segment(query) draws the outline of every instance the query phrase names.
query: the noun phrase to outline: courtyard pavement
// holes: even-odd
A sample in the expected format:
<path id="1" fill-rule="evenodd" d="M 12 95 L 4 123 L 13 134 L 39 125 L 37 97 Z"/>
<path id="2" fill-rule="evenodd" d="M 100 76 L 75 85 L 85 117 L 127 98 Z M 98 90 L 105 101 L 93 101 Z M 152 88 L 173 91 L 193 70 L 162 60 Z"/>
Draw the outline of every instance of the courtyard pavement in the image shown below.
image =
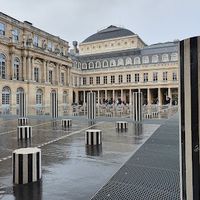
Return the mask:
<path id="1" fill-rule="evenodd" d="M 83 117 L 65 117 L 72 119 L 73 127 L 63 131 L 59 118 L 55 124 L 49 117 L 30 117 L 30 123 L 33 127 L 33 139 L 27 143 L 18 141 L 16 133 L 17 121 L 16 117 L 0 118 L 0 199 L 7 200 L 72 200 L 107 199 L 149 199 L 178 199 L 179 178 L 178 159 L 178 118 L 176 114 L 172 119 L 145 120 L 141 126 L 136 126 L 129 118 L 123 119 L 129 121 L 128 131 L 124 132 L 118 132 L 115 128 L 115 122 L 121 118 L 108 118 L 102 117 L 98 118 L 95 124 L 91 124 Z M 42 152 L 42 180 L 37 183 L 15 186 L 12 184 L 12 151 L 18 148 L 27 146 L 40 147 Z M 98 148 L 90 148 L 85 145 L 84 132 L 88 129 L 100 129 L 103 133 L 103 144 Z M 157 193 L 159 196 L 152 196 Z"/>

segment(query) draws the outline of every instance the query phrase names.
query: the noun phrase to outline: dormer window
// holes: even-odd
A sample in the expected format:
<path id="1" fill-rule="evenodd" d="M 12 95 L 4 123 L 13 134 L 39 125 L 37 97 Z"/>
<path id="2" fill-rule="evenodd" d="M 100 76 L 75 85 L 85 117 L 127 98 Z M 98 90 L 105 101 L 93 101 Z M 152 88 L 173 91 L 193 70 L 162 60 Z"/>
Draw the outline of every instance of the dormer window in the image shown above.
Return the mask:
<path id="1" fill-rule="evenodd" d="M 153 55 L 152 58 L 152 63 L 157 63 L 158 61 L 158 55 Z"/>
<path id="2" fill-rule="evenodd" d="M 144 64 L 149 63 L 149 57 L 147 56 L 143 56 L 142 59 L 142 61 Z"/>

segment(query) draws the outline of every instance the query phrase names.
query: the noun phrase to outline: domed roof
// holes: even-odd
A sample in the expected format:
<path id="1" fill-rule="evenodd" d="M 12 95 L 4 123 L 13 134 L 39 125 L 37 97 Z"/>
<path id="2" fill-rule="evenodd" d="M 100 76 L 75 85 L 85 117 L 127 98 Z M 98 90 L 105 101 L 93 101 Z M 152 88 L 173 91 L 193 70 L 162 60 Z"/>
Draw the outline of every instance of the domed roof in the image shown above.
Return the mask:
<path id="1" fill-rule="evenodd" d="M 111 26 L 108 27 L 90 36 L 81 43 L 85 43 L 90 42 L 101 40 L 110 39 L 115 38 L 128 36 L 132 35 L 136 35 L 133 32 L 127 29 L 111 25 Z"/>

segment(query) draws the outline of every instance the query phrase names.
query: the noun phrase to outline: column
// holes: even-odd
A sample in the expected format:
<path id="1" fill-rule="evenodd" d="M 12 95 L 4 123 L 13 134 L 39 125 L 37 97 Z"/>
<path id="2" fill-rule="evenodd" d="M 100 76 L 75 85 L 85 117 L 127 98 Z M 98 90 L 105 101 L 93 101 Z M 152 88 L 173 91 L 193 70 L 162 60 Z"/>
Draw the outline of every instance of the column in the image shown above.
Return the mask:
<path id="1" fill-rule="evenodd" d="M 51 100 L 50 98 L 51 104 L 50 103 L 51 108 L 51 115 L 53 119 L 59 118 L 58 117 L 58 96 L 56 91 L 52 91 L 51 94 Z"/>
<path id="2" fill-rule="evenodd" d="M 130 88 L 129 91 L 129 105 L 132 105 L 132 93 Z"/>
<path id="3" fill-rule="evenodd" d="M 107 90 L 105 90 L 105 100 L 109 99 L 108 98 L 107 94 Z"/>
<path id="4" fill-rule="evenodd" d="M 95 120 L 96 118 L 96 93 L 94 92 L 91 92 L 87 93 L 87 119 L 90 120 Z"/>
<path id="5" fill-rule="evenodd" d="M 14 58 L 13 54 L 11 54 L 11 58 L 10 63 L 11 63 L 10 68 L 10 79 L 14 80 L 13 79 L 14 75 Z"/>
<path id="6" fill-rule="evenodd" d="M 170 107 L 172 104 L 172 99 L 171 88 L 168 88 L 168 96 L 170 99 Z"/>
<path id="7" fill-rule="evenodd" d="M 113 90 L 113 98 L 112 96 L 114 102 L 115 98 L 115 90 Z"/>
<path id="8" fill-rule="evenodd" d="M 100 113 L 100 91 L 98 89 L 97 93 L 98 105 L 98 117 Z"/>
<path id="9" fill-rule="evenodd" d="M 28 81 L 32 80 L 31 79 L 31 59 L 32 58 L 28 57 Z"/>
<path id="10" fill-rule="evenodd" d="M 23 80 L 26 81 L 27 81 L 27 69 L 26 60 L 26 56 L 23 56 Z"/>
<path id="11" fill-rule="evenodd" d="M 158 105 L 161 106 L 162 104 L 161 90 L 161 88 L 158 88 Z"/>
<path id="12" fill-rule="evenodd" d="M 33 78 L 34 74 L 33 72 L 34 68 L 34 58 L 32 56 L 31 61 L 31 79 L 33 82 L 34 78 L 34 76 Z"/>
<path id="13" fill-rule="evenodd" d="M 46 79 L 47 75 L 46 77 L 47 73 L 46 70 L 47 70 L 46 66 L 47 64 L 46 60 L 43 60 L 43 71 L 41 79 L 42 79 L 42 83 L 45 83 L 46 81 Z"/>
<path id="14" fill-rule="evenodd" d="M 68 85 L 72 85 L 70 83 L 70 68 L 68 66 Z"/>
<path id="15" fill-rule="evenodd" d="M 123 98 L 123 89 L 121 89 L 121 101 L 125 100 Z"/>
<path id="16" fill-rule="evenodd" d="M 85 103 L 86 105 L 85 98 L 85 91 L 83 91 L 83 102 L 84 112 L 84 116 L 85 114 Z"/>
<path id="17" fill-rule="evenodd" d="M 151 92 L 149 88 L 147 90 L 147 97 L 148 105 L 151 105 Z"/>
<path id="18" fill-rule="evenodd" d="M 46 83 L 49 83 L 49 72 L 48 68 L 50 61 L 47 61 L 46 66 Z"/>
<path id="19" fill-rule="evenodd" d="M 133 121 L 136 122 L 141 122 L 142 120 L 142 93 L 140 92 L 133 92 Z"/>

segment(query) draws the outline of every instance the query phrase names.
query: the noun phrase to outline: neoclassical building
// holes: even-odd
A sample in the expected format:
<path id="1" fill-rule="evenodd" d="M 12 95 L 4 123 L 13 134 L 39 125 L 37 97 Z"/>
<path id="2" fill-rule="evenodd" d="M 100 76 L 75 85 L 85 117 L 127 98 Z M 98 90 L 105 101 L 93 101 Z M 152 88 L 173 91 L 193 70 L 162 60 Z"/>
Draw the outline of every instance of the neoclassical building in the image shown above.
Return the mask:
<path id="1" fill-rule="evenodd" d="M 77 42 L 74 42 L 74 49 L 72 52 L 71 50 L 73 63 L 71 81 L 74 93 L 74 102 L 85 103 L 86 99 L 86 93 L 90 91 L 96 92 L 98 103 L 102 103 L 106 100 L 111 101 L 122 101 L 126 103 L 131 103 L 132 99 L 132 92 L 137 91 L 141 91 L 143 94 L 143 103 L 147 105 L 156 104 L 162 105 L 168 103 L 168 97 L 171 99 L 170 103 L 175 104 L 178 102 L 178 41 L 154 44 L 148 46 L 138 35 L 127 29 L 112 25 L 86 38 L 83 42 L 79 44 L 79 50 L 77 47 Z"/>
<path id="2" fill-rule="evenodd" d="M 69 47 L 68 42 L 39 29 L 35 27 L 28 21 L 21 22 L 13 18 L 2 13 L 0 13 L 0 89 L 1 93 L 0 110 L 1 113 L 7 113 L 18 114 L 19 97 L 18 93 L 21 91 L 25 92 L 27 95 L 28 112 L 32 114 L 49 114 L 50 100 L 50 94 L 52 91 L 58 93 L 58 99 L 60 107 L 59 109 L 64 110 L 68 102 L 72 101 L 72 88 L 70 85 L 70 77 L 72 62 L 69 57 L 68 51 Z"/>
<path id="3" fill-rule="evenodd" d="M 124 28 L 114 26 L 110 26 L 90 36 L 77 46 L 77 42 L 73 42 L 74 48 L 69 52 L 69 46 L 68 42 L 56 36 L 50 34 L 33 26 L 33 24 L 27 21 L 21 22 L 3 13 L 0 13 L 0 90 L 1 94 L 0 109 L 0 113 L 8 113 L 17 114 L 19 105 L 19 92 L 25 92 L 27 98 L 28 114 L 50 114 L 50 93 L 55 91 L 58 95 L 59 113 L 69 112 L 72 103 L 85 104 L 87 92 L 92 91 L 97 92 L 97 102 L 100 103 L 118 101 L 122 101 L 130 105 L 133 91 L 143 91 L 144 104 L 153 104 L 157 103 L 160 105 L 167 103 L 167 97 L 171 97 L 171 103 L 176 104 L 178 96 L 178 41 L 156 44 L 148 46 L 144 42 L 139 36 L 131 31 Z"/>

